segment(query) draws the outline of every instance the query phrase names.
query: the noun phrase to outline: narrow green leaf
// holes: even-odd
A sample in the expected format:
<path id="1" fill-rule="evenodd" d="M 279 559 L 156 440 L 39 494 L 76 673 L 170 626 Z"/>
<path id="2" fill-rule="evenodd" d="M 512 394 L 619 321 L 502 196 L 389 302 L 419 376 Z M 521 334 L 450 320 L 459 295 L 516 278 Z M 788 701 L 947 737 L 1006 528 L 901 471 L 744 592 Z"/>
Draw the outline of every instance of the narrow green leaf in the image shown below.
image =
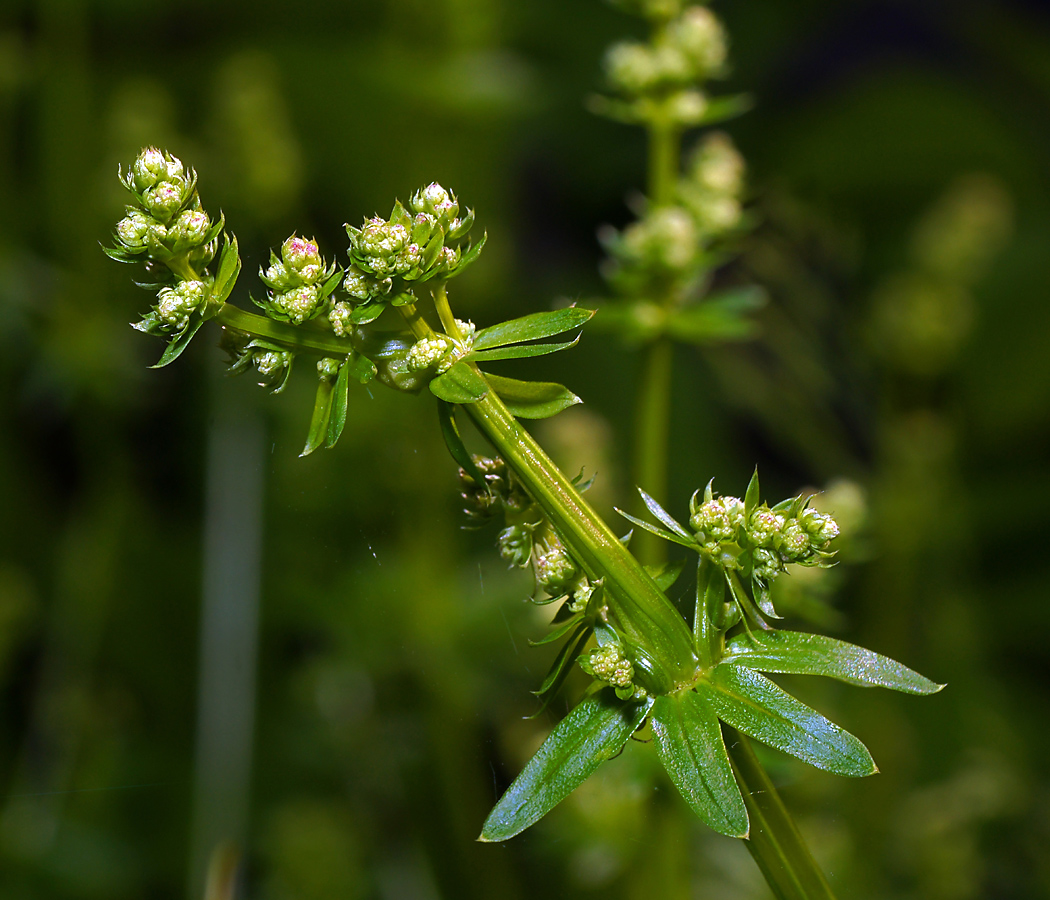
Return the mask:
<path id="1" fill-rule="evenodd" d="M 463 361 L 459 361 L 445 372 L 430 381 L 430 390 L 436 397 L 451 403 L 475 403 L 488 393 L 488 385 L 483 377 Z"/>
<path id="2" fill-rule="evenodd" d="M 578 342 L 578 338 L 568 342 L 552 343 L 526 344 L 495 348 L 490 350 L 472 351 L 466 358 L 477 363 L 511 359 L 530 358 L 550 354 L 574 347 Z"/>
<path id="3" fill-rule="evenodd" d="M 168 365 L 180 356 L 205 321 L 200 312 L 194 312 L 186 329 L 182 332 L 169 343 L 158 362 L 149 368 L 157 369 Z"/>
<path id="4" fill-rule="evenodd" d="M 580 702 L 551 733 L 489 814 L 479 839 L 486 842 L 503 841 L 516 835 L 540 819 L 577 787 L 605 761 L 618 754 L 648 713 L 653 700 L 638 702 L 616 700 L 613 690 L 607 689 Z"/>
<path id="5" fill-rule="evenodd" d="M 455 418 L 453 405 L 439 398 L 437 402 L 440 429 L 447 448 L 455 462 L 469 475 L 479 489 L 484 489 L 487 485 L 465 445 L 459 431 Z"/>
<path id="6" fill-rule="evenodd" d="M 525 381 L 497 376 L 486 373 L 485 378 L 513 415 L 520 418 L 539 419 L 550 417 L 569 407 L 582 402 L 580 398 L 563 386 L 555 383 Z"/>
<path id="7" fill-rule="evenodd" d="M 333 384 L 326 380 L 320 380 L 318 386 L 306 443 L 300 457 L 308 455 L 322 445 L 326 438 L 331 407 Z"/>
<path id="8" fill-rule="evenodd" d="M 487 241 L 487 230 L 478 242 L 471 245 L 463 255 L 453 271 L 449 273 L 449 277 L 461 274 L 465 269 L 476 261 Z"/>
<path id="9" fill-rule="evenodd" d="M 661 528 L 631 515 L 618 508 L 614 508 L 617 513 L 637 526 L 642 528 L 667 540 L 692 549 L 696 549 L 696 543 L 695 539 L 691 539 L 687 540 L 674 533 Z"/>
<path id="10" fill-rule="evenodd" d="M 576 613 L 570 618 L 561 623 L 552 631 L 543 637 L 535 641 L 531 640 L 529 642 L 530 646 L 540 646 L 553 643 L 565 636 L 578 625 L 583 613 Z"/>
<path id="11" fill-rule="evenodd" d="M 211 301 L 217 307 L 226 301 L 231 294 L 241 270 L 241 261 L 239 256 L 237 239 L 235 235 L 226 235 L 215 280 L 213 284 Z"/>
<path id="12" fill-rule="evenodd" d="M 744 838 L 748 836 L 749 822 L 743 798 L 735 779 L 715 712 L 699 695 L 690 691 L 679 697 L 663 696 L 656 699 L 651 714 L 651 726 L 655 745 L 662 764 L 681 794 L 697 816 L 717 832 L 731 837 Z"/>
<path id="13" fill-rule="evenodd" d="M 682 537 L 695 542 L 693 535 L 689 532 L 664 510 L 660 504 L 639 486 L 638 491 L 650 512 L 665 525 L 668 529 Z"/>
<path id="14" fill-rule="evenodd" d="M 646 566 L 644 567 L 657 584 L 661 591 L 666 593 L 677 581 L 684 569 L 686 559 L 673 561 L 657 566 Z"/>
<path id="15" fill-rule="evenodd" d="M 775 630 L 750 634 L 743 634 L 727 643 L 726 661 L 763 672 L 822 675 L 860 686 L 878 686 L 916 695 L 934 694 L 944 687 L 890 658 L 861 647 L 826 636 L 806 633 Z"/>
<path id="16" fill-rule="evenodd" d="M 566 643 L 561 647 L 539 689 L 531 693 L 541 698 L 546 698 L 557 692 L 590 636 L 593 629 L 589 622 L 581 622 Z"/>
<path id="17" fill-rule="evenodd" d="M 326 448 L 334 447 L 342 433 L 345 425 L 347 413 L 350 368 L 349 360 L 345 360 L 341 366 L 331 396 L 331 405 L 327 428 L 325 443 Z"/>
<path id="18" fill-rule="evenodd" d="M 352 377 L 361 384 L 365 384 L 371 381 L 377 375 L 377 366 L 371 359 L 359 353 L 353 352 L 349 357 L 345 364 L 348 368 L 350 377 Z"/>
<path id="19" fill-rule="evenodd" d="M 594 315 L 596 311 L 573 306 L 556 310 L 539 312 L 495 325 L 481 330 L 475 334 L 474 350 L 485 350 L 506 345 L 553 336 L 583 325 Z"/>
<path id="20" fill-rule="evenodd" d="M 707 105 L 702 120 L 695 125 L 709 125 L 739 116 L 751 109 L 753 105 L 753 100 L 749 94 L 737 94 L 711 99 Z"/>
<path id="21" fill-rule="evenodd" d="M 845 776 L 858 777 L 874 774 L 877 769 L 866 747 L 855 737 L 796 699 L 759 673 L 733 663 L 721 663 L 696 685 L 697 692 L 711 704 L 718 717 L 733 727 L 771 746 L 821 769 Z"/>
<path id="22" fill-rule="evenodd" d="M 748 518 L 757 507 L 761 503 L 759 478 L 757 466 L 756 466 L 746 491 L 744 500 L 745 508 L 745 514 Z"/>

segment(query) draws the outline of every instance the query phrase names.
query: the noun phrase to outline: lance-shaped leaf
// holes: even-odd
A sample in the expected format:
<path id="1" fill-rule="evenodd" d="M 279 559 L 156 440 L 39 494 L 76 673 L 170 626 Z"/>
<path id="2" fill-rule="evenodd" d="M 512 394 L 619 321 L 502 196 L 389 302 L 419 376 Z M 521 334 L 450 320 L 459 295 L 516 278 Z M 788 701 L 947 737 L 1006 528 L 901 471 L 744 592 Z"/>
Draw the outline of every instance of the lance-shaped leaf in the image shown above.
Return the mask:
<path id="1" fill-rule="evenodd" d="M 664 510 L 660 504 L 639 486 L 638 491 L 649 511 L 667 527 L 671 531 L 683 538 L 695 542 L 694 536 L 689 532 Z"/>
<path id="2" fill-rule="evenodd" d="M 548 418 L 571 406 L 582 402 L 580 398 L 563 386 L 555 383 L 522 381 L 486 373 L 485 378 L 513 415 L 520 418 L 537 419 Z"/>
<path id="3" fill-rule="evenodd" d="M 659 527 L 633 516 L 618 508 L 614 508 L 617 513 L 628 520 L 632 523 L 664 539 L 695 550 L 697 546 L 695 538 L 690 538 L 686 539 L 675 533 Z M 626 536 L 629 540 L 630 535 Z"/>
<path id="4" fill-rule="evenodd" d="M 300 457 L 307 456 L 323 444 L 328 434 L 328 424 L 331 410 L 333 383 L 327 380 L 321 380 L 318 385 L 317 391 L 306 443 Z"/>
<path id="5" fill-rule="evenodd" d="M 555 629 L 540 639 L 529 641 L 530 646 L 534 647 L 556 642 L 578 626 L 583 617 L 582 613 L 572 614 L 572 617 L 558 624 Z"/>
<path id="6" fill-rule="evenodd" d="M 437 402 L 440 427 L 446 446 L 454 460 L 467 474 L 474 482 L 478 489 L 486 488 L 486 483 L 464 443 L 455 420 L 453 405 L 440 399 Z"/>
<path id="7" fill-rule="evenodd" d="M 205 321 L 203 316 L 199 311 L 195 311 L 191 314 L 188 326 L 168 344 L 159 360 L 150 368 L 160 368 L 168 365 L 180 356 Z"/>
<path id="8" fill-rule="evenodd" d="M 488 386 L 484 378 L 464 362 L 460 361 L 452 365 L 446 372 L 435 377 L 430 383 L 430 389 L 437 397 L 450 403 L 473 403 L 483 398 L 488 392 Z"/>
<path id="9" fill-rule="evenodd" d="M 709 125 L 739 116 L 751 109 L 753 105 L 753 100 L 751 96 L 746 94 L 738 94 L 710 99 L 707 105 L 701 121 L 696 125 Z"/>
<path id="10" fill-rule="evenodd" d="M 474 350 L 479 351 L 532 340 L 537 340 L 566 332 L 582 325 L 594 315 L 594 311 L 575 307 L 569 307 L 562 309 L 536 313 L 495 325 L 481 330 L 476 333 L 473 345 Z"/>
<path id="11" fill-rule="evenodd" d="M 539 690 L 532 692 L 543 701 L 543 705 L 530 719 L 542 713 L 559 690 L 571 671 L 573 665 L 579 657 L 593 630 L 591 623 L 585 620 L 578 624 L 572 635 L 560 649 Z"/>
<path id="12" fill-rule="evenodd" d="M 741 731 L 771 746 L 821 769 L 845 776 L 858 777 L 874 774 L 877 769 L 866 747 L 855 737 L 796 699 L 759 673 L 735 664 L 721 663 L 696 685 L 697 692 L 710 703 L 719 718 Z"/>
<path id="13" fill-rule="evenodd" d="M 349 360 L 345 360 L 340 368 L 331 396 L 331 406 L 326 433 L 325 446 L 330 449 L 336 444 L 344 429 L 347 413 L 350 366 Z"/>
<path id="14" fill-rule="evenodd" d="M 237 238 L 233 235 L 227 235 L 222 249 L 217 273 L 212 286 L 211 303 L 217 308 L 228 299 L 233 290 L 241 269 L 241 260 L 239 256 Z"/>
<path id="15" fill-rule="evenodd" d="M 507 840 L 535 823 L 577 787 L 605 761 L 618 754 L 632 734 L 642 723 L 652 704 L 651 698 L 640 702 L 618 700 L 611 689 L 605 689 L 598 694 L 584 699 L 559 723 L 501 798 L 486 819 L 479 840 L 487 842 Z"/>
<path id="16" fill-rule="evenodd" d="M 512 359 L 529 358 L 550 354 L 574 347 L 578 342 L 578 338 L 567 342 L 526 344 L 514 345 L 479 351 L 473 351 L 467 355 L 467 359 L 478 363 Z"/>
<path id="17" fill-rule="evenodd" d="M 759 504 L 761 499 L 760 494 L 760 486 L 757 466 L 756 466 L 746 491 L 744 500 L 745 508 L 745 515 L 749 518 Z"/>
<path id="18" fill-rule="evenodd" d="M 677 581 L 684 569 L 686 560 L 682 559 L 657 566 L 646 566 L 644 567 L 657 584 L 661 591 L 666 593 Z"/>
<path id="19" fill-rule="evenodd" d="M 747 836 L 749 824 L 744 801 L 734 776 L 715 712 L 699 695 L 690 691 L 678 697 L 662 696 L 656 699 L 651 716 L 651 727 L 658 755 L 666 771 L 693 811 L 714 830 L 731 837 L 743 838 Z"/>
<path id="20" fill-rule="evenodd" d="M 726 661 L 763 672 L 822 675 L 860 686 L 879 686 L 907 693 L 922 695 L 936 693 L 944 687 L 892 659 L 861 647 L 823 635 L 775 630 L 742 635 L 729 642 L 726 652 Z"/>

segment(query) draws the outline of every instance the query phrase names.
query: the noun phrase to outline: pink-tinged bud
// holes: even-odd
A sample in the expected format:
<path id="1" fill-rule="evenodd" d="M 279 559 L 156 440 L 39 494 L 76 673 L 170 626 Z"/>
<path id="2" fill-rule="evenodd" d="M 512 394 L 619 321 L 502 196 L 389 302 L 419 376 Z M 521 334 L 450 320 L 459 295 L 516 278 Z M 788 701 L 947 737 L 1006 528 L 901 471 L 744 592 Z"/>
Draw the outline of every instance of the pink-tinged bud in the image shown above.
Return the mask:
<path id="1" fill-rule="evenodd" d="M 315 273 L 319 271 L 323 265 L 318 246 L 315 241 L 292 235 L 282 244 L 281 255 L 286 265 L 290 268 L 298 271 L 305 276 L 304 269 L 312 266 Z"/>

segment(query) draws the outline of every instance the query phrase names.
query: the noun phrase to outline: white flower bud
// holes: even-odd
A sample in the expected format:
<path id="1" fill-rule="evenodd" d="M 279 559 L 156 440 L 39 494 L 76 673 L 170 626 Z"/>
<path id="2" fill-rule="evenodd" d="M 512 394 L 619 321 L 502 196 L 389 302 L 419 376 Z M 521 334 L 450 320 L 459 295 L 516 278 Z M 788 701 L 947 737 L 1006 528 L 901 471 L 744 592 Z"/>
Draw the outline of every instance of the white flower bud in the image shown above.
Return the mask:
<path id="1" fill-rule="evenodd" d="M 334 303 L 333 309 L 328 313 L 328 319 L 332 327 L 335 334 L 339 337 L 346 337 L 352 331 L 352 321 L 351 317 L 352 309 L 350 305 L 344 301 Z"/>
<path id="2" fill-rule="evenodd" d="M 150 218 L 140 211 L 133 210 L 117 224 L 116 229 L 118 236 L 123 243 L 130 247 L 138 247 L 144 245 L 144 238 L 148 234 L 151 222 Z"/>
<path id="3" fill-rule="evenodd" d="M 449 369 L 454 361 L 453 354 L 455 345 L 452 339 L 444 335 L 436 335 L 432 338 L 424 338 L 413 345 L 406 357 L 406 363 L 409 371 L 419 371 L 433 366 L 440 373 Z"/>
<path id="4" fill-rule="evenodd" d="M 190 242 L 201 242 L 211 227 L 211 221 L 207 214 L 201 210 L 184 210 L 177 218 L 169 230 L 169 235 L 178 240 L 184 240 Z"/>
<path id="5" fill-rule="evenodd" d="M 161 221 L 166 223 L 177 210 L 182 206 L 184 198 L 183 187 L 178 184 L 163 180 L 145 191 L 142 197 L 143 203 L 152 214 Z"/>
<path id="6" fill-rule="evenodd" d="M 735 196 L 739 195 L 742 189 L 745 166 L 743 159 L 726 134 L 716 133 L 709 136 L 697 147 L 690 165 L 690 173 L 693 180 L 703 188 L 717 194 Z"/>
<path id="7" fill-rule="evenodd" d="M 459 210 L 458 203 L 453 195 L 436 182 L 433 182 L 413 194 L 410 200 L 410 207 L 414 213 L 428 213 L 446 228 L 457 217 Z"/>
<path id="8" fill-rule="evenodd" d="M 278 351 L 265 351 L 254 356 L 253 361 L 259 374 L 270 380 L 290 364 L 290 353 Z"/>
<path id="9" fill-rule="evenodd" d="M 634 671 L 632 663 L 624 657 L 621 647 L 617 644 L 609 644 L 593 649 L 588 656 L 589 667 L 594 677 L 615 687 L 622 688 L 630 687 L 633 682 Z"/>
<path id="10" fill-rule="evenodd" d="M 274 296 L 272 300 L 273 306 L 288 316 L 289 320 L 295 324 L 302 324 L 316 312 L 320 297 L 320 290 L 317 285 L 307 284 Z"/>
<path id="11" fill-rule="evenodd" d="M 168 164 L 163 153 L 157 149 L 152 147 L 143 150 L 132 164 L 132 175 L 135 187 L 141 192 L 154 185 L 159 181 L 167 178 Z"/>
<path id="12" fill-rule="evenodd" d="M 679 18 L 668 26 L 668 38 L 675 47 L 688 58 L 693 70 L 693 78 L 702 78 L 711 73 L 719 70 L 725 63 L 727 52 L 725 32 L 720 22 L 710 10 L 702 6 L 691 6 Z"/>
<path id="13" fill-rule="evenodd" d="M 291 269 L 296 270 L 305 281 L 315 280 L 323 265 L 318 246 L 315 241 L 292 235 L 282 244 L 281 255 L 285 264 Z"/>
<path id="14" fill-rule="evenodd" d="M 658 73 L 656 61 L 650 48 L 645 45 L 634 42 L 621 42 L 610 47 L 605 56 L 604 65 L 610 85 L 615 89 L 628 94 L 639 94 L 649 89 L 657 81 Z"/>
<path id="15" fill-rule="evenodd" d="M 754 544 L 762 546 L 771 545 L 772 538 L 780 532 L 784 525 L 784 518 L 765 507 L 754 512 L 748 525 L 748 536 Z"/>
<path id="16" fill-rule="evenodd" d="M 172 288 L 168 287 L 162 288 L 158 293 L 158 301 L 155 308 L 158 315 L 164 324 L 177 331 L 186 327 L 191 314 L 203 304 L 206 296 L 206 286 L 201 281 L 184 281 Z"/>

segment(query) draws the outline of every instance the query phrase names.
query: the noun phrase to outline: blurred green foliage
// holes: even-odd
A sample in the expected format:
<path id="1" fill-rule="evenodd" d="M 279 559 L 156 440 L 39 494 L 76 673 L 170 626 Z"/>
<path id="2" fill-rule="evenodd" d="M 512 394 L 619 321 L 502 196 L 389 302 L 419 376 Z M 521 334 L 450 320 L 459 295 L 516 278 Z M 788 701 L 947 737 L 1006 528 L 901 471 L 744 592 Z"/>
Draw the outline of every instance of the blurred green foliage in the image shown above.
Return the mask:
<path id="1" fill-rule="evenodd" d="M 296 379 L 280 398 L 219 377 L 218 350 L 200 339 L 174 367 L 147 373 L 160 348 L 126 327 L 146 303 L 100 250 L 123 206 L 114 170 L 148 143 L 166 147 L 198 168 L 205 206 L 225 212 L 246 259 L 235 301 L 244 306 L 254 270 L 294 228 L 342 256 L 343 228 L 433 178 L 455 188 L 491 236 L 484 256 L 455 287 L 457 310 L 482 324 L 602 292 L 595 228 L 628 221 L 623 196 L 642 187 L 643 135 L 585 113 L 584 98 L 599 87 L 601 50 L 636 24 L 598 1 L 406 0 L 317 4 L 9 0 L 0 16 L 0 801 L 0 895 L 11 900 L 203 896 L 202 861 L 192 861 L 199 640 L 208 440 L 232 409 L 263 425 L 249 464 L 262 469 L 262 557 L 257 660 L 256 708 L 240 891 L 247 898 L 648 897 L 762 898 L 769 895 L 741 846 L 702 829 L 658 773 L 651 748 L 633 745 L 542 823 L 506 846 L 473 843 L 487 808 L 550 728 L 551 718 L 525 721 L 546 657 L 526 644 L 542 630 L 525 581 L 502 567 L 486 534 L 460 530 L 454 477 L 429 398 L 358 391 L 339 448 L 298 460 L 313 379 Z M 758 0 L 717 6 L 733 38 L 733 88 L 754 94 L 756 109 L 728 127 L 749 162 L 759 226 L 731 276 L 760 282 L 772 295 L 755 342 L 678 354 L 671 472 L 680 515 L 691 491 L 715 475 L 719 489 L 739 494 L 756 461 L 771 497 L 840 480 L 824 499 L 854 515 L 841 566 L 781 600 L 796 613 L 950 684 L 927 701 L 801 681 L 791 687 L 866 740 L 884 774 L 849 783 L 770 755 L 768 762 L 841 897 L 953 900 L 1050 896 L 1050 786 L 1043 769 L 1049 607 L 1038 523 L 1050 494 L 1050 265 L 1050 16 L 1038 3 Z M 634 353 L 595 334 L 551 366 L 588 404 L 544 425 L 540 437 L 567 466 L 599 469 L 595 496 L 604 511 L 626 498 Z"/>

